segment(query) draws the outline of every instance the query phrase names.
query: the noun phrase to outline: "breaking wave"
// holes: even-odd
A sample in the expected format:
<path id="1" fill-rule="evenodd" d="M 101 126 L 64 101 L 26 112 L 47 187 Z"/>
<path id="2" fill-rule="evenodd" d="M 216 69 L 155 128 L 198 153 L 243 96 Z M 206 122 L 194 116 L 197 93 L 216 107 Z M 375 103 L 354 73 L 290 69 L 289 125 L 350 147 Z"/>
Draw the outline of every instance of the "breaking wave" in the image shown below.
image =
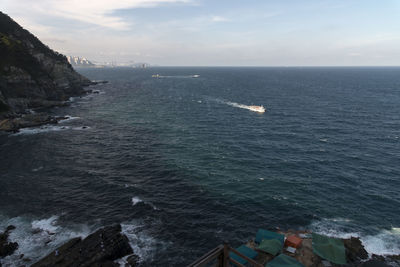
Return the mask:
<path id="1" fill-rule="evenodd" d="M 41 134 L 39 133 L 55 132 L 69 130 L 83 130 L 90 129 L 90 127 L 88 126 L 79 126 L 73 127 L 69 126 L 49 125 L 44 125 L 39 127 L 25 128 L 20 129 L 18 133 L 12 134 L 13 136 L 26 135 Z"/>
<path id="2" fill-rule="evenodd" d="M 145 224 L 138 221 L 132 221 L 130 222 L 126 222 L 121 224 L 122 229 L 122 233 L 128 237 L 129 241 L 134 253 L 140 258 L 139 261 L 141 262 L 145 262 L 153 260 L 156 253 L 167 248 L 168 244 L 169 243 L 157 240 L 150 235 L 147 231 L 148 227 Z"/>
<path id="3" fill-rule="evenodd" d="M 132 204 L 133 206 L 141 202 L 142 202 L 144 201 L 137 197 L 132 197 Z"/>
<path id="4" fill-rule="evenodd" d="M 358 237 L 362 242 L 365 248 L 370 255 L 374 254 L 379 255 L 396 255 L 400 254 L 400 233 L 399 228 L 393 227 L 390 229 L 383 229 L 378 232 L 374 234 L 366 234 L 359 230 L 355 230 L 356 224 L 351 220 L 344 218 L 335 218 L 331 219 L 324 219 L 317 221 L 311 222 L 310 229 L 315 232 L 328 236 L 343 238 Z"/>
<path id="5" fill-rule="evenodd" d="M 70 121 L 80 119 L 80 117 L 76 117 L 68 115 L 64 116 L 67 118 L 65 119 L 63 119 L 58 122 L 60 123 L 68 122 Z"/>
<path id="6" fill-rule="evenodd" d="M 152 203 L 148 201 L 144 201 L 138 197 L 132 197 L 131 202 L 132 200 L 132 205 L 134 206 L 140 203 L 144 203 L 144 204 L 149 206 L 154 210 L 159 210 L 159 208 L 158 208 Z"/>
<path id="7" fill-rule="evenodd" d="M 11 255 L 0 260 L 2 266 L 17 266 L 27 264 L 23 260 L 29 259 L 31 264 L 33 263 L 46 255 L 71 238 L 80 237 L 84 238 L 90 233 L 90 229 L 85 225 L 70 225 L 67 227 L 62 226 L 59 222 L 59 216 L 54 215 L 48 218 L 34 219 L 23 217 L 8 218 L 0 217 L 0 228 L 2 232 L 8 225 L 14 225 L 16 228 L 10 232 L 9 240 L 13 242 L 17 242 L 19 246 L 17 250 Z"/>

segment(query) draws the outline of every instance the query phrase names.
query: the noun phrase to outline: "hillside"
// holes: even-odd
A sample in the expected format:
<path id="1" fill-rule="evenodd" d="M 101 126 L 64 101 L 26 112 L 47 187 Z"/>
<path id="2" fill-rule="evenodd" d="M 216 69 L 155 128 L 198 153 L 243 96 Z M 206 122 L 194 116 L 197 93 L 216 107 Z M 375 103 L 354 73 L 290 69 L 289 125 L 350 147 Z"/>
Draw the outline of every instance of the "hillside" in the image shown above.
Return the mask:
<path id="1" fill-rule="evenodd" d="M 27 108 L 34 108 L 55 105 L 60 101 L 65 101 L 71 96 L 80 95 L 84 93 L 83 87 L 91 84 L 90 80 L 75 72 L 65 56 L 52 50 L 32 34 L 28 31 L 24 29 L 4 13 L 0 12 L 0 118 L 14 116 L 20 113 L 24 113 Z"/>

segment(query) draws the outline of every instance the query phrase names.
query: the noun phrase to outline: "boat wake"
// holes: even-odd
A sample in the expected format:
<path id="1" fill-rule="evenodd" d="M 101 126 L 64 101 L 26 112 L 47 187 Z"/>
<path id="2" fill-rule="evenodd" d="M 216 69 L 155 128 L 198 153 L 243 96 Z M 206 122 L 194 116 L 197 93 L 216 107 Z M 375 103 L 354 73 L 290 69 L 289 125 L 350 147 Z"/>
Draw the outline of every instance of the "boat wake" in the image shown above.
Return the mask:
<path id="1" fill-rule="evenodd" d="M 171 75 L 167 76 L 156 74 L 152 75 L 153 78 L 198 78 L 201 76 L 197 74 L 191 75 Z"/>
<path id="2" fill-rule="evenodd" d="M 249 110 L 254 112 L 263 113 L 265 112 L 265 108 L 263 106 L 247 105 L 237 103 L 233 102 L 224 102 L 227 104 L 234 107 L 245 109 Z"/>

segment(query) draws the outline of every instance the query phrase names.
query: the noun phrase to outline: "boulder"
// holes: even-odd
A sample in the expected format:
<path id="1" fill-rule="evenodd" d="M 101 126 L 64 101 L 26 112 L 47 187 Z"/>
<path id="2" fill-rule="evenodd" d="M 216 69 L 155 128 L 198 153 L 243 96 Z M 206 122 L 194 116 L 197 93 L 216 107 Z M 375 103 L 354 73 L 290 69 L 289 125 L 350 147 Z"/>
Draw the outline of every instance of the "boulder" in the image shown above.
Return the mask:
<path id="1" fill-rule="evenodd" d="M 70 240 L 36 263 L 32 265 L 32 267 L 69 266 L 104 266 L 102 267 L 111 266 L 109 267 L 120 266 L 113 261 L 133 253 L 132 248 L 130 247 L 128 239 L 125 235 L 121 234 L 121 225 L 115 225 L 102 228 L 93 233 L 84 239 L 76 238 Z"/>
<path id="2" fill-rule="evenodd" d="M 13 254 L 15 250 L 19 249 L 18 248 L 18 243 L 16 242 L 11 242 L 8 240 L 9 234 L 9 232 L 16 228 L 14 227 L 16 226 L 11 225 L 7 227 L 4 233 L 0 233 L 0 258 L 2 258 Z"/>
<path id="3" fill-rule="evenodd" d="M 360 266 L 361 267 L 390 267 L 390 265 L 386 264 L 384 261 L 375 259 L 371 259 L 367 261 L 362 263 Z"/>
<path id="4" fill-rule="evenodd" d="M 139 259 L 139 257 L 137 255 L 133 254 L 129 256 L 128 256 L 126 260 L 130 267 L 134 267 L 138 265 Z"/>
<path id="5" fill-rule="evenodd" d="M 11 231 L 17 228 L 13 225 L 9 225 L 8 227 L 7 225 L 6 232 L 7 232 Z"/>
<path id="6" fill-rule="evenodd" d="M 347 261 L 351 263 L 358 262 L 361 260 L 364 260 L 368 258 L 368 252 L 366 251 L 359 238 L 353 237 L 349 238 L 351 239 L 343 239 L 344 245 L 346 249 L 346 255 Z"/>

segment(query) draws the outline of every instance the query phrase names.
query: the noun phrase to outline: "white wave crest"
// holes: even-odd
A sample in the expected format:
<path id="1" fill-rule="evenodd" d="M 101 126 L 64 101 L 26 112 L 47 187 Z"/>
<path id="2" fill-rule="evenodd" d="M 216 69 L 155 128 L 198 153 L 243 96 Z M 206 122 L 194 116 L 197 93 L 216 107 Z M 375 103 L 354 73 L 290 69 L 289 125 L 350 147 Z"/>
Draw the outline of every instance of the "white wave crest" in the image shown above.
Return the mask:
<path id="1" fill-rule="evenodd" d="M 70 127 L 68 126 L 61 126 L 47 125 L 43 125 L 45 126 L 30 128 L 24 128 L 20 129 L 18 133 L 13 134 L 14 136 L 21 135 L 29 135 L 43 133 L 54 131 L 61 131 L 70 129 Z"/>
<path id="2" fill-rule="evenodd" d="M 88 126 L 79 126 L 73 127 L 69 126 L 49 125 L 43 125 L 43 126 L 31 128 L 23 128 L 19 130 L 19 132 L 12 134 L 13 136 L 26 135 L 31 135 L 44 133 L 51 132 L 55 132 L 69 130 L 86 130 L 91 128 Z"/>
<path id="3" fill-rule="evenodd" d="M 72 130 L 84 130 L 91 129 L 91 127 L 87 126 L 78 126 L 76 127 L 72 127 Z"/>
<path id="4" fill-rule="evenodd" d="M 65 119 L 63 119 L 59 121 L 59 123 L 63 123 L 74 120 L 80 119 L 80 117 L 76 117 L 68 115 L 64 116 L 67 118 Z"/>
<path id="5" fill-rule="evenodd" d="M 400 255 L 400 233 L 395 229 L 399 228 L 393 228 L 389 230 L 381 230 L 378 234 L 374 235 L 370 235 L 362 236 L 361 239 L 363 243 L 366 250 L 370 253 L 381 255 Z"/>
<path id="6" fill-rule="evenodd" d="M 134 206 L 138 204 L 139 203 L 143 203 L 152 207 L 153 210 L 161 210 L 158 208 L 152 203 L 148 201 L 144 201 L 138 197 L 132 197 L 131 202 L 132 200 L 132 205 Z"/>
<path id="7" fill-rule="evenodd" d="M 37 172 L 43 169 L 44 167 L 43 166 L 39 166 L 39 167 L 32 169 L 32 172 Z"/>
<path id="8" fill-rule="evenodd" d="M 56 233 L 59 229 L 59 227 L 57 225 L 58 216 L 53 216 L 51 217 L 46 219 L 36 220 L 32 221 L 31 225 L 33 230 L 41 230 L 45 231 L 49 233 Z"/>
<path id="9" fill-rule="evenodd" d="M 133 206 L 141 202 L 143 202 L 143 200 L 142 200 L 138 197 L 132 197 L 132 204 Z"/>

